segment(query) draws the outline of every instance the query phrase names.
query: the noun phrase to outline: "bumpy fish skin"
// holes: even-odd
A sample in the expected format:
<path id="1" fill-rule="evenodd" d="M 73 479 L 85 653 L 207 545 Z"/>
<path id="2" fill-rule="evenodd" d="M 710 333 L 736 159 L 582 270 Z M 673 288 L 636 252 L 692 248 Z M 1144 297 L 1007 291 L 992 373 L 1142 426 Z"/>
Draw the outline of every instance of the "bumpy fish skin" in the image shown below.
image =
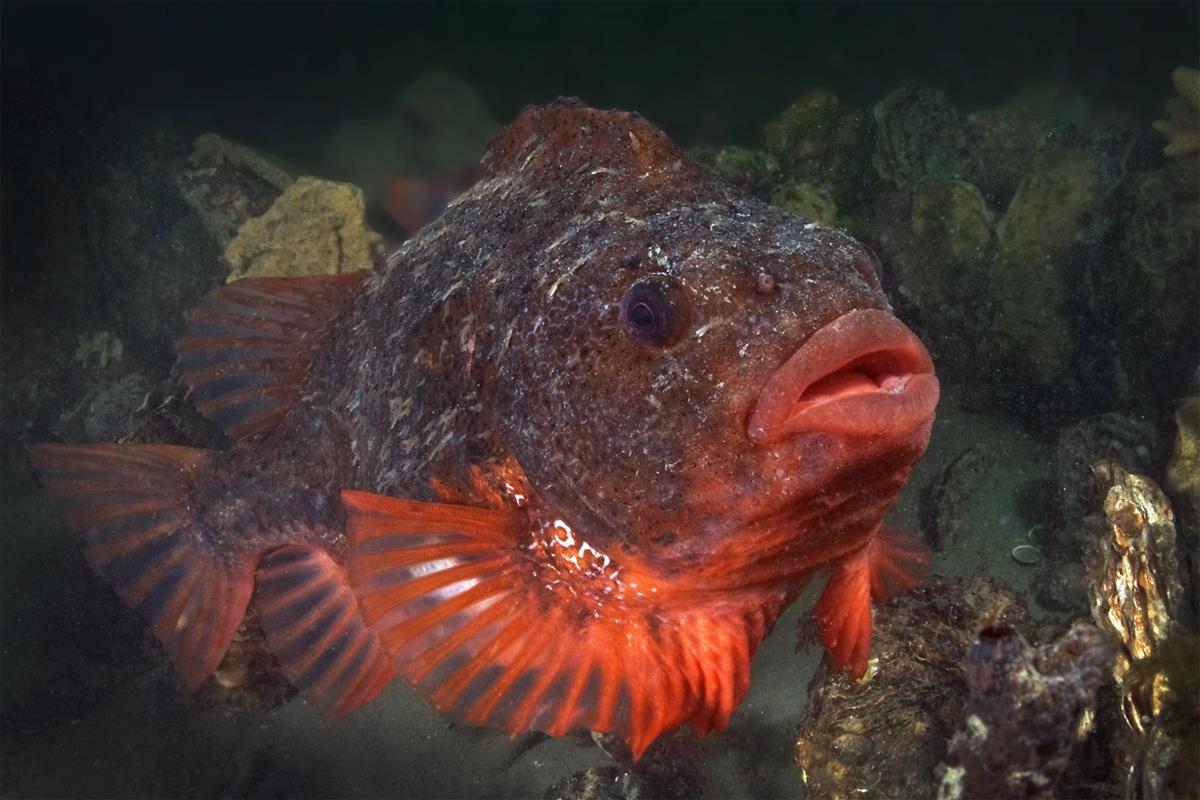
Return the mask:
<path id="1" fill-rule="evenodd" d="M 870 640 L 870 600 L 911 582 L 921 554 L 878 528 L 928 440 L 937 389 L 924 348 L 890 316 L 871 253 L 844 233 L 801 220 L 747 196 L 690 161 L 666 136 L 637 114 L 596 110 L 569 99 L 527 110 L 488 147 L 483 178 L 367 277 L 234 284 L 210 294 L 181 344 L 181 373 L 197 387 L 198 405 L 239 439 L 226 454 L 47 444 L 34 454 L 50 490 L 67 501 L 90 498 L 67 517 L 88 532 L 92 565 L 150 620 L 191 689 L 211 671 L 249 598 L 248 575 L 254 573 L 267 641 L 307 698 L 338 715 L 368 701 L 398 672 L 431 696 L 437 707 L 475 724 L 561 733 L 575 726 L 616 731 L 640 754 L 659 733 L 689 721 L 700 732 L 724 726 L 749 683 L 749 659 L 779 613 L 818 569 L 834 571 L 816 614 L 835 660 L 861 674 Z M 811 406 L 846 394 L 904 398 L 916 410 L 889 428 L 846 412 L 830 427 L 796 428 L 812 386 L 821 388 Z M 805 377 L 790 418 L 787 380 L 767 381 L 778 370 L 809 374 L 828 353 L 829 382 Z M 152 467 L 164 477 L 143 490 L 115 489 L 120 480 L 99 477 L 102 461 L 132 481 Z M 213 605 L 225 608 L 214 631 L 198 620 Z M 184 551 L 201 554 L 202 573 L 181 567 Z M 672 327 L 645 333 L 635 314 Z M 807 366 L 791 366 L 809 341 Z"/>

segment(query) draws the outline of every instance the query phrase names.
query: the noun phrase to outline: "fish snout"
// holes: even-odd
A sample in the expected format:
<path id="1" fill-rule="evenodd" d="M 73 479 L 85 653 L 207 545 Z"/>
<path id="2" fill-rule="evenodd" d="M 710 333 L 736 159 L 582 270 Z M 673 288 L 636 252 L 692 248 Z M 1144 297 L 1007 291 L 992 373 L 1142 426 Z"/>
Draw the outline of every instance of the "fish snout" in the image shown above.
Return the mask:
<path id="1" fill-rule="evenodd" d="M 868 437 L 903 437 L 921 429 L 928 430 L 940 394 L 929 353 L 916 335 L 890 313 L 877 309 L 859 309 L 843 315 L 816 331 L 768 378 L 752 406 L 747 423 L 747 437 L 756 444 L 770 444 L 805 433 L 825 433 L 847 438 Z"/>

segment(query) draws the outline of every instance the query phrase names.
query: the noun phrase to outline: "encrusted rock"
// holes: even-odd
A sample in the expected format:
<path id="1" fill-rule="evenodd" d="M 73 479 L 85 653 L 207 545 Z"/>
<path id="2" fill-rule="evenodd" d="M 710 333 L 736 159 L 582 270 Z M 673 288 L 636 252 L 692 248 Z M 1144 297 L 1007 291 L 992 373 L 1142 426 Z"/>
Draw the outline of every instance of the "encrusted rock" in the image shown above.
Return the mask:
<path id="1" fill-rule="evenodd" d="M 219 246 L 224 248 L 248 219 L 262 215 L 294 181 L 288 173 L 249 148 L 229 141 L 215 134 L 203 134 L 193 143 L 193 151 L 188 160 L 189 168 L 177 176 L 179 191 L 196 212 Z"/>
<path id="2" fill-rule="evenodd" d="M 729 182 L 755 194 L 763 194 L 780 176 L 780 165 L 778 159 L 768 152 L 736 146 L 724 147 L 698 147 L 689 152 L 698 161 Z"/>
<path id="3" fill-rule="evenodd" d="M 356 186 L 303 177 L 296 180 L 263 215 L 246 221 L 224 251 L 226 259 L 232 266 L 228 281 L 249 277 L 292 277 L 306 275 L 334 274 L 368 268 L 383 251 L 382 238 L 365 226 L 363 192 Z"/>
<path id="4" fill-rule="evenodd" d="M 1101 632 L 1091 625 L 1077 624 L 1059 640 L 1035 650 L 1017 630 L 1000 624 L 985 628 L 966 653 L 966 680 L 970 692 L 962 724 L 954 736 L 940 770 L 939 800 L 1007 797 L 1052 799 L 1057 782 L 1069 767 L 1072 754 L 1089 729 L 1087 724 L 1095 710 L 1097 689 L 1105 683 L 1113 655 Z"/>
<path id="5" fill-rule="evenodd" d="M 995 460 L 977 447 L 969 447 L 949 462 L 936 479 L 922 491 L 920 499 L 921 528 L 926 540 L 932 548 L 940 551 L 945 549 L 961 538 L 965 521 L 965 508 L 980 488 L 983 480 Z"/>
<path id="6" fill-rule="evenodd" d="M 1086 418 L 1063 428 L 1056 438 L 1054 452 L 1054 471 L 1056 487 L 1056 527 L 1069 531 L 1078 528 L 1080 521 L 1103 510 L 1104 490 L 1095 483 L 1092 466 L 1103 460 L 1113 460 L 1129 471 L 1144 472 L 1157 462 L 1160 446 L 1155 428 L 1149 422 L 1114 413 L 1106 413 Z M 1085 551 L 1069 536 L 1056 535 L 1049 538 L 1057 547 L 1059 556 L 1073 560 L 1081 557 Z"/>
<path id="7" fill-rule="evenodd" d="M 965 177 L 968 172 L 967 144 L 966 131 L 956 111 L 944 93 L 930 88 L 905 87 L 895 91 L 874 107 L 873 116 L 876 126 L 876 141 L 872 162 L 880 177 L 901 188 L 917 188 L 933 183 Z"/>
<path id="8" fill-rule="evenodd" d="M 789 180 L 779 185 L 771 194 L 769 200 L 773 205 L 783 208 L 799 216 L 831 225 L 837 224 L 838 210 L 836 202 L 829 191 L 817 185 L 799 181 Z"/>
<path id="9" fill-rule="evenodd" d="M 867 140 L 864 116 L 860 111 L 843 106 L 835 95 L 827 91 L 813 90 L 801 96 L 764 128 L 766 150 L 779 160 L 787 177 L 792 181 L 817 187 L 834 201 L 846 201 L 846 196 L 861 191 L 864 181 Z"/>
<path id="10" fill-rule="evenodd" d="M 1165 494 L 1148 478 L 1128 472 L 1112 461 L 1097 464 L 1096 476 L 1107 489 L 1104 505 L 1109 530 L 1088 560 L 1088 585 L 1093 620 L 1120 643 L 1111 670 L 1120 694 L 1120 712 L 1128 729 L 1129 766 L 1124 771 L 1127 796 L 1164 797 L 1192 797 L 1200 787 L 1200 771 L 1196 767 L 1196 752 L 1200 745 L 1200 716 L 1196 709 L 1196 646 L 1194 633 L 1187 632 L 1180 624 L 1183 588 L 1179 577 L 1174 516 Z"/>
<path id="11" fill-rule="evenodd" d="M 810 799 L 859 797 L 908 799 L 934 796 L 936 788 L 934 770 L 945 751 L 946 743 L 960 719 L 967 692 L 961 671 L 963 655 L 981 625 L 1025 623 L 1026 612 L 1021 600 L 989 577 L 978 576 L 950 585 L 931 582 L 876 608 L 870 680 L 849 682 L 843 673 L 830 671 L 826 661 L 809 686 L 809 704 L 798 730 L 795 753 Z"/>

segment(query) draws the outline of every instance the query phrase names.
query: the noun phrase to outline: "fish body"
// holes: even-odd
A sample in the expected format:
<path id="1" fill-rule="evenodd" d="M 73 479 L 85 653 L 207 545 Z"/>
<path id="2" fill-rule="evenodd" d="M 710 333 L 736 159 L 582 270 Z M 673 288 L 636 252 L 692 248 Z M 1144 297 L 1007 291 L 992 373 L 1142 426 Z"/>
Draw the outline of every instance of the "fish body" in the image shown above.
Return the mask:
<path id="1" fill-rule="evenodd" d="M 835 662 L 860 675 L 867 665 L 871 600 L 912 582 L 925 554 L 879 524 L 927 443 L 939 390 L 927 352 L 887 308 L 873 255 L 851 237 L 763 205 L 700 168 L 643 117 L 564 100 L 528 109 L 490 144 L 478 181 L 370 274 L 242 281 L 214 290 L 191 314 L 178 365 L 200 408 L 235 440 L 223 453 L 167 446 L 39 445 L 33 459 L 72 523 L 87 532 L 91 565 L 148 618 L 190 689 L 216 668 L 252 597 L 270 647 L 305 698 L 333 714 L 349 713 L 401 674 L 458 719 L 511 731 L 616 731 L 639 754 L 661 733 L 689 722 L 699 733 L 724 726 L 749 685 L 749 659 L 781 611 L 818 572 L 832 575 L 814 613 Z"/>

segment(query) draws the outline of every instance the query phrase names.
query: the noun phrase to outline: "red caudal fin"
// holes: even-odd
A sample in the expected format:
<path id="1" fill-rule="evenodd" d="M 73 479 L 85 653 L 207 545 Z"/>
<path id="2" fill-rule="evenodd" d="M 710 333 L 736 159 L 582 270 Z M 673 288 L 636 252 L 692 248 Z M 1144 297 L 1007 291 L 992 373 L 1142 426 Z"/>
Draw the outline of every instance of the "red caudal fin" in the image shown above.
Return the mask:
<path id="1" fill-rule="evenodd" d="M 187 328 L 178 345 L 180 376 L 190 386 L 197 408 L 233 438 L 252 438 L 269 432 L 297 398 L 312 361 L 322 348 L 331 321 L 343 310 L 362 285 L 364 272 L 325 276 L 244 279 L 210 291 L 189 314 Z"/>
<path id="2" fill-rule="evenodd" d="M 359 492 L 343 492 L 350 543 L 346 569 L 366 621 L 405 678 L 430 697 L 437 708 L 465 722 L 515 732 L 537 729 L 558 736 L 574 728 L 613 732 L 625 738 L 636 757 L 661 733 L 689 722 L 699 732 L 723 728 L 749 685 L 750 658 L 782 607 L 783 595 L 726 596 L 705 601 L 673 593 L 670 584 L 639 577 L 632 565 L 620 565 L 564 528 L 545 539 L 521 539 L 525 516 L 509 511 L 397 500 Z"/>
<path id="3" fill-rule="evenodd" d="M 257 572 L 255 601 L 270 649 L 279 660 L 283 672 L 309 702 L 331 716 L 342 717 L 374 698 L 395 676 L 393 665 L 364 623 L 342 568 L 323 550 L 311 547 L 290 545 L 272 551 L 262 558 Z"/>
<path id="4" fill-rule="evenodd" d="M 69 523 L 86 534 L 86 557 L 93 569 L 110 583 L 125 603 L 139 611 L 151 625 L 190 692 L 195 690 L 220 663 L 245 612 L 252 590 L 253 565 L 249 559 L 211 552 L 199 534 L 198 527 L 184 500 L 194 475 L 203 469 L 209 455 L 203 450 L 165 445 L 84 445 L 42 444 L 32 447 L 32 461 L 49 493 L 59 502 Z"/>
<path id="5" fill-rule="evenodd" d="M 821 642 L 826 647 L 835 668 L 849 667 L 851 676 L 857 679 L 866 673 L 872 634 L 872 600 L 880 602 L 901 591 L 915 586 L 924 575 L 928 564 L 928 551 L 906 534 L 881 529 L 876 532 L 866 546 L 841 561 L 834 569 L 812 614 L 819 625 Z"/>

